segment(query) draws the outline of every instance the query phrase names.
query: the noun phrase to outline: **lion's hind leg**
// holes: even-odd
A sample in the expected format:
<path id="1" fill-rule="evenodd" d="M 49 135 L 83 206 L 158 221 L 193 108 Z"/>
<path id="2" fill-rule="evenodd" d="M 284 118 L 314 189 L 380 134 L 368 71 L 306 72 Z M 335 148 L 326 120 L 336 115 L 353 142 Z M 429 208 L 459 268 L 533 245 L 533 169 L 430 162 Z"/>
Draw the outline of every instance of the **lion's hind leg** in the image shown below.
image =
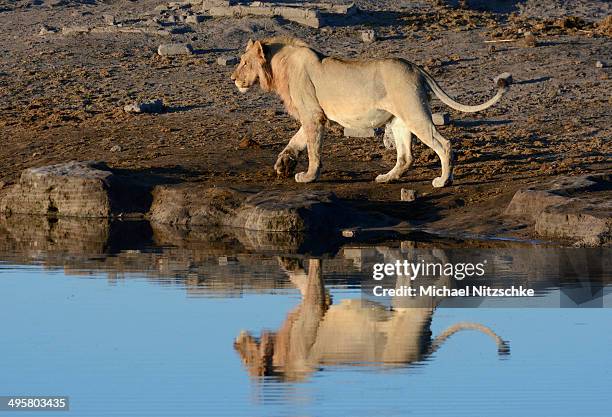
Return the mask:
<path id="1" fill-rule="evenodd" d="M 383 183 L 399 179 L 403 174 L 411 165 L 413 161 L 412 150 L 412 134 L 402 120 L 396 117 L 395 117 L 390 125 L 395 142 L 395 146 L 397 154 L 396 164 L 388 173 L 379 175 L 376 177 L 375 181 L 379 183 Z"/>
<path id="2" fill-rule="evenodd" d="M 435 151 L 440 159 L 442 171 L 441 176 L 435 178 L 432 182 L 433 187 L 443 187 L 452 183 L 452 154 L 451 143 L 438 132 L 430 117 L 423 117 L 411 123 L 409 127 L 413 134 L 419 138 L 422 142 Z"/>

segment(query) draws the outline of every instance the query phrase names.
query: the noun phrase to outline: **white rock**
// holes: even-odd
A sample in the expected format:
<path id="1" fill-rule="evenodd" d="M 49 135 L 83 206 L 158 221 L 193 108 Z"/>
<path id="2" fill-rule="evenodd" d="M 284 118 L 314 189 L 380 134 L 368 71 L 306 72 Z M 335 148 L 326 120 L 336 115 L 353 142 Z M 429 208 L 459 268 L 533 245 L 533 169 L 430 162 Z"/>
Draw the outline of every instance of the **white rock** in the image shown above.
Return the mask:
<path id="1" fill-rule="evenodd" d="M 237 57 L 232 57 L 227 56 L 223 57 L 219 57 L 217 60 L 217 63 L 222 66 L 232 66 L 238 64 L 239 60 Z"/>
<path id="2" fill-rule="evenodd" d="M 370 30 L 365 30 L 361 31 L 361 38 L 363 42 L 367 43 L 371 43 L 377 40 L 376 32 L 372 29 L 368 29 Z"/>
<path id="3" fill-rule="evenodd" d="M 402 188 L 401 191 L 401 201 L 415 201 L 417 197 L 417 193 L 416 190 Z"/>
<path id="4" fill-rule="evenodd" d="M 163 44 L 159 45 L 158 50 L 158 54 L 161 56 L 170 56 L 185 55 L 189 55 L 193 54 L 193 50 L 191 44 L 177 43 L 173 43 L 171 44 Z"/>

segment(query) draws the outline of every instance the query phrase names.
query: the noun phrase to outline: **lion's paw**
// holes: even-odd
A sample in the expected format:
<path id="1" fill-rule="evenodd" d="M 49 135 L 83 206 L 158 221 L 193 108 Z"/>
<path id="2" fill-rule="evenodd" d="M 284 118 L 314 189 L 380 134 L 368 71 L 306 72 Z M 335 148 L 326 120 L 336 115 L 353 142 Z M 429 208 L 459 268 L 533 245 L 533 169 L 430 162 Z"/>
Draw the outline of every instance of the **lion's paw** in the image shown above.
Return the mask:
<path id="1" fill-rule="evenodd" d="M 452 182 L 452 178 L 444 179 L 441 177 L 436 177 L 432 182 L 433 187 L 438 188 L 440 188 L 451 184 Z"/>
<path id="2" fill-rule="evenodd" d="M 278 177 L 287 178 L 291 176 L 295 170 L 297 164 L 297 160 L 291 155 L 285 152 L 280 154 L 274 166 L 274 169 Z"/>
<path id="3" fill-rule="evenodd" d="M 295 181 L 299 183 L 308 183 L 314 181 L 317 177 L 314 175 L 310 175 L 309 176 L 307 172 L 300 172 L 295 175 Z"/>
<path id="4" fill-rule="evenodd" d="M 388 174 L 380 174 L 382 175 L 378 175 L 375 179 L 375 182 L 380 183 L 387 183 L 393 180 L 398 179 Z"/>

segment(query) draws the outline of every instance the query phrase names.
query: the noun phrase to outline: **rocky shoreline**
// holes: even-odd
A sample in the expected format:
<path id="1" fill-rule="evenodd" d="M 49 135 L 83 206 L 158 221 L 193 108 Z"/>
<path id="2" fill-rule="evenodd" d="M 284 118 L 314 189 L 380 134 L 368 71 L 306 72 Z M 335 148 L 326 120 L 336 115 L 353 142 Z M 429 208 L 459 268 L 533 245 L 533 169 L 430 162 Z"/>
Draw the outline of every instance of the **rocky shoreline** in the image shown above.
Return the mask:
<path id="1" fill-rule="evenodd" d="M 311 233 L 323 231 L 333 236 L 348 228 L 390 230 L 412 228 L 416 230 L 429 229 L 445 236 L 444 230 L 437 230 L 425 221 L 417 225 L 419 219 L 417 215 L 420 199 L 407 203 L 390 202 L 375 209 L 339 198 L 333 192 L 272 190 L 256 192 L 239 190 L 226 187 L 210 187 L 195 183 L 149 186 L 134 181 L 127 176 L 116 175 L 104 162 L 73 162 L 23 170 L 18 182 L 0 189 L 0 212 L 6 216 L 21 215 L 79 218 L 142 218 L 158 224 L 188 228 L 203 226 L 214 227 L 229 227 L 261 232 Z M 500 215 L 525 222 L 533 238 L 580 246 L 609 246 L 612 242 L 612 176 L 608 174 L 573 177 L 561 177 L 542 183 L 519 189 Z M 392 215 L 390 207 L 402 203 L 406 209 L 400 217 L 397 211 Z M 466 227 L 464 234 L 473 232 Z"/>

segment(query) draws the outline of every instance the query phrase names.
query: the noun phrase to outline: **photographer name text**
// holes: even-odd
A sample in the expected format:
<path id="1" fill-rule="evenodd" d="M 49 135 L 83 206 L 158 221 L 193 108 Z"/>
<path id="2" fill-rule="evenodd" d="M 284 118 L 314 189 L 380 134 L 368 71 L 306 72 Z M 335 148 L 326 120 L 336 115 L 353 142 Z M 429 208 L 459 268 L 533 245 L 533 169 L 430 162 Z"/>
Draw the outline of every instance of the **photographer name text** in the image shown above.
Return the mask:
<path id="1" fill-rule="evenodd" d="M 462 288 L 449 288 L 445 286 L 424 286 L 416 287 L 402 286 L 395 288 L 385 288 L 381 285 L 373 287 L 372 292 L 375 297 L 415 297 L 419 296 L 423 297 L 531 297 L 535 295 L 535 290 L 521 286 L 516 287 L 512 286 L 508 288 L 493 288 L 485 285 L 473 286 L 469 286 Z"/>

